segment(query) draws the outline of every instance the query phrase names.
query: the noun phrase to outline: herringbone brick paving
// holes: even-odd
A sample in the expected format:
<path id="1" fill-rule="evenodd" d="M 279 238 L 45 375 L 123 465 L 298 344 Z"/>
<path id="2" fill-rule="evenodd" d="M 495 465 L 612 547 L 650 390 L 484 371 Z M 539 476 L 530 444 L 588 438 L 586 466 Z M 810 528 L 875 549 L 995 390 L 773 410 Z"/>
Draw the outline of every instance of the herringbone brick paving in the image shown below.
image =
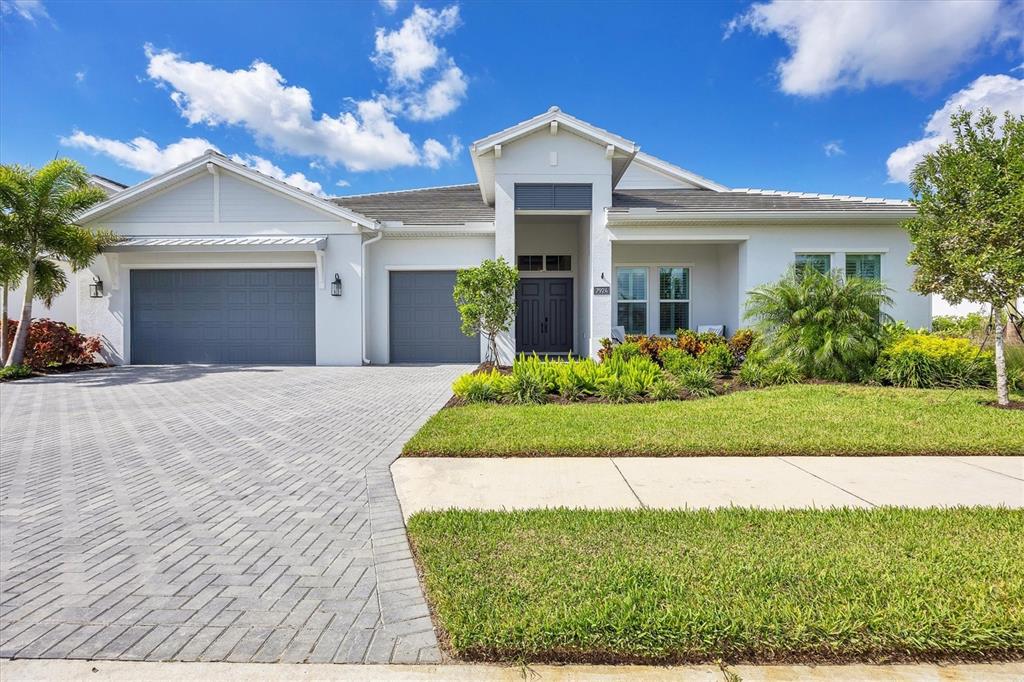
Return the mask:
<path id="1" fill-rule="evenodd" d="M 0 657 L 147 660 L 287 662 L 434 662 L 441 657 L 410 553 L 389 467 L 407 437 L 449 396 L 449 385 L 465 366 L 407 367 L 129 367 L 0 384 Z"/>

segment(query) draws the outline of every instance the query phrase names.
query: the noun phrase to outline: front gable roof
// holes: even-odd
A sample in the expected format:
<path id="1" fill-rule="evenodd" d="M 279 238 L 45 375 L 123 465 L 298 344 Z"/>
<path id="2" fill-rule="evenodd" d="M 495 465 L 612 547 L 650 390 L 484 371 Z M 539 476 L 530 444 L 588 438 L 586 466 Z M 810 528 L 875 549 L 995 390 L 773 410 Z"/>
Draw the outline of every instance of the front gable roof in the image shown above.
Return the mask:
<path id="1" fill-rule="evenodd" d="M 263 174 L 243 164 L 236 162 L 213 150 L 207 150 L 203 155 L 113 195 L 82 214 L 78 219 L 83 223 L 97 219 L 136 202 L 143 201 L 166 188 L 203 173 L 210 172 L 215 168 L 229 172 L 327 214 L 336 219 L 352 223 L 366 229 L 379 230 L 378 222 L 354 211 L 298 189 L 286 183 Z"/>
<path id="2" fill-rule="evenodd" d="M 478 140 L 471 145 L 471 157 L 479 182 L 480 190 L 485 202 L 492 206 L 494 202 L 494 161 L 500 147 L 544 129 L 555 131 L 565 130 L 609 149 L 612 156 L 612 179 L 614 185 L 639 151 L 639 146 L 632 141 L 569 115 L 556 106 L 552 106 L 549 110 L 539 115 Z"/>

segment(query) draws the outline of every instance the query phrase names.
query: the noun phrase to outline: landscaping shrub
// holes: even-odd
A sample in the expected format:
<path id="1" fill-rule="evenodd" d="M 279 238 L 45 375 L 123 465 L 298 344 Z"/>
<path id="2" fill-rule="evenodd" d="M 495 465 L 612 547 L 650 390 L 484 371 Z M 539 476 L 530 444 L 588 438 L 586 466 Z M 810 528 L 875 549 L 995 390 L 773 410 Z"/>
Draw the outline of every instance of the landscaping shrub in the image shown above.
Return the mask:
<path id="1" fill-rule="evenodd" d="M 641 347 L 639 343 L 631 341 L 627 341 L 612 348 L 609 355 L 606 359 L 627 360 L 641 355 Z"/>
<path id="2" fill-rule="evenodd" d="M 993 385 L 995 374 L 993 352 L 980 350 L 967 339 L 946 337 L 923 334 L 912 334 L 901 339 L 885 349 L 880 356 L 877 368 L 877 377 L 882 381 L 899 387 L 918 388 L 947 387 L 985 387 Z"/>
<path id="3" fill-rule="evenodd" d="M 561 397 L 568 400 L 578 400 L 586 396 L 598 394 L 600 379 L 607 370 L 602 370 L 602 366 L 589 359 L 578 360 L 570 357 L 566 362 L 554 363 L 556 374 L 556 389 Z"/>
<path id="4" fill-rule="evenodd" d="M 641 392 L 638 386 L 634 383 L 623 377 L 616 375 L 610 375 L 603 379 L 599 387 L 598 395 L 611 403 L 625 403 L 636 399 L 641 396 Z"/>
<path id="5" fill-rule="evenodd" d="M 785 357 L 771 358 L 762 352 L 749 355 L 739 371 L 739 378 L 741 382 L 749 386 L 760 388 L 778 385 L 798 383 L 803 377 L 799 366 L 791 360 Z"/>
<path id="6" fill-rule="evenodd" d="M 0 381 L 11 381 L 32 376 L 32 368 L 27 365 L 22 364 L 18 365 L 0 367 Z"/>
<path id="7" fill-rule="evenodd" d="M 539 358 L 536 354 L 529 356 L 522 354 L 513 364 L 511 375 L 506 380 L 506 392 L 508 397 L 512 402 L 520 404 L 540 403 L 545 402 L 547 394 L 553 393 L 556 387 L 557 373 L 551 361 Z"/>
<path id="8" fill-rule="evenodd" d="M 471 373 L 460 376 L 453 384 L 452 390 L 456 396 L 468 402 L 492 402 L 500 399 L 505 390 L 506 378 L 496 370 L 492 369 L 488 372 Z"/>
<path id="9" fill-rule="evenodd" d="M 680 384 L 687 393 L 694 397 L 708 397 L 715 394 L 715 373 L 709 366 L 698 366 L 682 372 L 679 377 Z"/>
<path id="10" fill-rule="evenodd" d="M 746 309 L 747 316 L 756 319 L 758 328 L 764 334 L 765 348 L 772 357 L 787 357 L 798 365 L 802 373 L 810 377 L 846 381 L 858 380 L 870 374 L 881 349 L 882 325 L 891 319 L 880 310 L 893 304 L 886 287 L 881 281 L 858 277 L 845 278 L 840 270 L 825 275 L 807 267 L 798 274 L 793 269 L 777 283 L 757 287 L 749 293 Z"/>
<path id="11" fill-rule="evenodd" d="M 677 377 L 685 371 L 698 367 L 698 361 L 694 356 L 677 347 L 671 347 L 663 350 L 659 357 L 661 364 L 665 371 Z"/>
<path id="12" fill-rule="evenodd" d="M 704 353 L 708 347 L 723 345 L 727 343 L 726 339 L 720 335 L 711 332 L 699 333 L 685 329 L 678 329 L 676 332 L 676 346 L 693 356 L 698 357 Z"/>
<path id="13" fill-rule="evenodd" d="M 989 316 L 975 311 L 964 316 L 935 316 L 932 320 L 932 330 L 937 334 L 952 337 L 957 337 L 977 339 L 983 337 L 988 326 Z"/>
<path id="14" fill-rule="evenodd" d="M 707 346 L 703 353 L 699 356 L 698 360 L 699 364 L 709 369 L 716 375 L 724 374 L 730 371 L 734 364 L 734 357 L 726 345 L 722 344 Z"/>
<path id="15" fill-rule="evenodd" d="M 732 354 L 736 363 L 742 363 L 754 342 L 756 338 L 755 331 L 748 329 L 739 329 L 733 335 L 728 342 L 728 348 Z"/>
<path id="16" fill-rule="evenodd" d="M 651 360 L 645 356 L 637 356 L 624 361 L 613 357 L 601 365 L 606 369 L 608 375 L 598 380 L 602 385 L 608 383 L 620 383 L 635 397 L 645 395 L 650 391 L 656 381 L 660 379 L 662 375 L 661 369 Z"/>
<path id="17" fill-rule="evenodd" d="M 42 369 L 49 366 L 71 364 L 84 364 L 93 363 L 95 355 L 102 351 L 102 342 L 98 336 L 87 336 L 78 332 L 72 327 L 62 322 L 43 318 L 34 320 L 30 326 L 26 342 L 23 363 L 35 369 Z M 9 338 L 14 338 L 18 325 L 18 320 L 9 320 Z"/>
<path id="18" fill-rule="evenodd" d="M 674 400 L 679 398 L 681 387 L 675 377 L 669 375 L 662 377 L 655 381 L 649 392 L 649 397 L 656 401 Z"/>

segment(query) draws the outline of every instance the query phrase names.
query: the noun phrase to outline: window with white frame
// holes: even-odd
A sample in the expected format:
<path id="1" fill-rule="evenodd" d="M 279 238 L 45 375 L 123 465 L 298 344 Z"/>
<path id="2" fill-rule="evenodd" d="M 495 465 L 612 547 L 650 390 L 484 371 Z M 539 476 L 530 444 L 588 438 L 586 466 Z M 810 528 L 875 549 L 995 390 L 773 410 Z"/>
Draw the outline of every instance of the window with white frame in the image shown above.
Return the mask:
<path id="1" fill-rule="evenodd" d="M 690 300 L 689 283 L 689 268 L 674 266 L 658 267 L 659 321 L 659 333 L 665 335 L 675 334 L 677 329 L 689 329 Z"/>
<path id="2" fill-rule="evenodd" d="M 845 270 L 847 278 L 856 277 L 877 280 L 881 279 L 880 272 L 881 258 L 881 254 L 860 254 L 848 253 L 846 256 L 846 266 Z"/>
<path id="3" fill-rule="evenodd" d="M 622 326 L 627 334 L 647 334 L 648 269 L 644 267 L 621 267 L 616 269 L 617 299 L 617 319 L 618 325 Z"/>
<path id="4" fill-rule="evenodd" d="M 796 273 L 798 277 L 808 268 L 813 269 L 824 275 L 829 275 L 831 268 L 831 254 L 825 253 L 797 253 L 795 257 L 795 263 Z"/>

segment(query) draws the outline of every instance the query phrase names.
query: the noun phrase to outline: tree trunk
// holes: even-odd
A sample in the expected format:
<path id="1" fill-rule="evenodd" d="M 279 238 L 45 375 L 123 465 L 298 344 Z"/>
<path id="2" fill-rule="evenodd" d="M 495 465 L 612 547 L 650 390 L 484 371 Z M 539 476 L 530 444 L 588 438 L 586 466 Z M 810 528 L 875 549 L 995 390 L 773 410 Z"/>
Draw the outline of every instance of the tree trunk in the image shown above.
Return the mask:
<path id="1" fill-rule="evenodd" d="M 995 356 L 997 399 L 998 405 L 1009 405 L 1009 399 L 1004 347 L 1005 341 L 1005 332 L 1003 320 L 1004 307 L 993 305 L 993 309 L 995 332 Z"/>
<path id="2" fill-rule="evenodd" d="M 8 311 L 8 306 L 9 288 L 5 283 L 2 288 L 2 298 L 0 298 L 0 364 L 4 363 L 8 356 L 8 328 L 9 324 Z"/>
<path id="3" fill-rule="evenodd" d="M 24 299 L 20 321 L 15 335 L 10 353 L 7 358 L 5 365 L 10 366 L 21 364 L 23 360 L 25 346 L 32 317 L 32 307 L 34 294 L 35 266 L 34 258 L 28 265 L 26 276 L 26 281 Z"/>

